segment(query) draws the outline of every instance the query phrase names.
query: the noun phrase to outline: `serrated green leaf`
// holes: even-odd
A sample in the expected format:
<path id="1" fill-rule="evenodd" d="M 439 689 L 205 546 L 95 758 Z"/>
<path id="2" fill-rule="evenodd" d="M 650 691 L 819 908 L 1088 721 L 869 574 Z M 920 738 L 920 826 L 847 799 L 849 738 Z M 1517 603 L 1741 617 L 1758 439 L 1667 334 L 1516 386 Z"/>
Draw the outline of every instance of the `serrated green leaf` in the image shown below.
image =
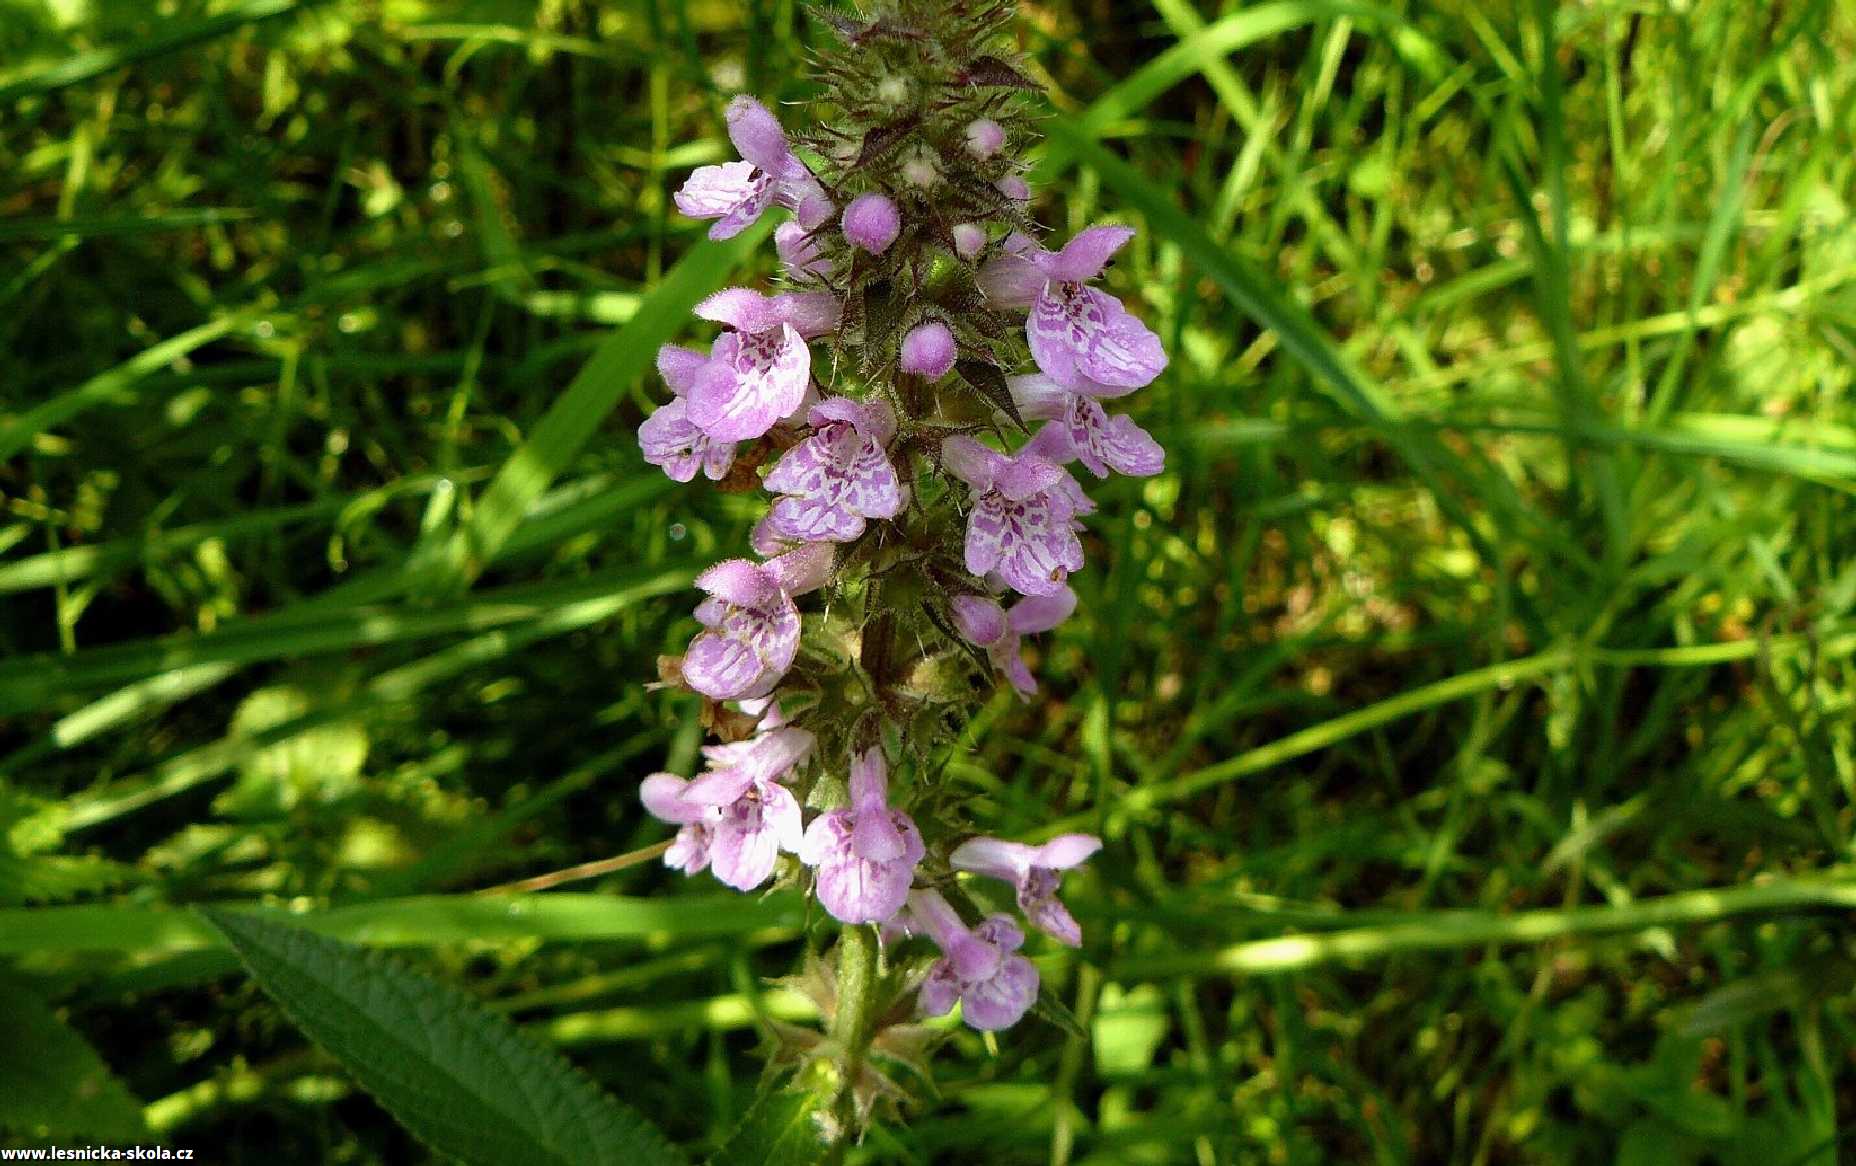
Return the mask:
<path id="1" fill-rule="evenodd" d="M 683 1159 L 642 1117 L 613 1100 L 559 1055 L 537 1043 L 459 989 L 410 970 L 389 959 L 252 914 L 202 908 L 201 914 L 224 936 L 255 979 L 296 1025 L 336 1057 L 364 1088 L 414 1134 L 439 1151 L 484 1166 L 516 1162 L 541 1166 L 669 1166 Z"/>
<path id="2" fill-rule="evenodd" d="M 818 1094 L 788 1090 L 769 1093 L 755 1102 L 721 1149 L 708 1159 L 706 1166 L 812 1166 L 823 1157 L 826 1147 L 815 1119 L 820 1102 Z"/>
<path id="3" fill-rule="evenodd" d="M 115 887 L 138 877 L 134 868 L 93 855 L 55 855 L 43 853 L 63 845 L 64 806 L 22 792 L 0 781 L 0 907 L 56 902 Z"/>
<path id="4" fill-rule="evenodd" d="M 142 1104 L 125 1088 L 86 1040 L 57 1017 L 45 1002 L 16 982 L 0 978 L 0 1048 L 15 1051 L 30 1050 L 30 1055 L 0 1055 L 0 1129 L 41 1138 L 90 1138 L 131 1143 L 148 1134 L 142 1118 Z"/>

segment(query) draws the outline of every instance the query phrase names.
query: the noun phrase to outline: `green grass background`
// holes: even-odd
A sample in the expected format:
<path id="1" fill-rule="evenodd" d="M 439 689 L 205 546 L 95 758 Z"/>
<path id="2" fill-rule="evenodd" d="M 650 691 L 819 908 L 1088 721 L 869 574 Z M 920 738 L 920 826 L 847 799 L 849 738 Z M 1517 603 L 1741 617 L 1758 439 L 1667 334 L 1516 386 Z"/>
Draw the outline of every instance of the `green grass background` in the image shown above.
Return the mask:
<path id="1" fill-rule="evenodd" d="M 953 778 L 999 834 L 1090 828 L 1109 845 L 1070 893 L 1090 940 L 1078 955 L 1034 946 L 1047 983 L 1083 1022 L 951 1038 L 908 1121 L 874 1130 L 853 1161 L 930 1163 L 1693 1163 L 1828 1166 L 1851 1150 L 1856 631 L 1856 12 L 1848 2 L 1539 3 L 1036 0 L 1018 27 L 1054 106 L 1033 209 L 1059 236 L 1108 216 L 1141 228 L 1109 283 L 1164 337 L 1174 363 L 1131 407 L 1170 451 L 1165 475 L 1097 486 L 1081 615 L 1039 646 L 1044 698 L 990 703 Z M 767 275 L 770 247 L 708 245 L 667 199 L 689 168 L 727 156 L 718 113 L 732 91 L 799 102 L 812 26 L 789 0 L 0 0 L 0 904 L 8 990 L 51 1002 L 145 1109 L 152 1136 L 230 1161 L 416 1161 L 422 1151 L 245 981 L 184 903 L 272 901 L 328 933 L 392 947 L 532 1027 L 698 1155 L 721 1140 L 755 1095 L 763 1018 L 804 1019 L 805 1002 L 768 981 L 796 966 L 807 918 L 797 901 L 744 899 L 642 862 L 541 893 L 473 893 L 650 845 L 665 835 L 634 800 L 644 773 L 690 766 L 699 738 L 693 702 L 642 687 L 688 636 L 692 572 L 741 546 L 760 501 L 669 483 L 639 460 L 632 429 L 662 392 L 648 361 L 710 288 Z M 71 1118 L 54 1099 L 14 1142 Z"/>

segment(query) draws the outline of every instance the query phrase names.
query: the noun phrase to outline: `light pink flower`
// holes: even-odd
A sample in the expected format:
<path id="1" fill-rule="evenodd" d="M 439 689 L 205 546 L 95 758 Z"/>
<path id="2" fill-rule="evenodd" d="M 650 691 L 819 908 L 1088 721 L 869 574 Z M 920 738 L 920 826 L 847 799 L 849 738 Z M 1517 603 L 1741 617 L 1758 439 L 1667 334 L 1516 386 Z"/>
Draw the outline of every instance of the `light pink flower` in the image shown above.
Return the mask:
<path id="1" fill-rule="evenodd" d="M 842 230 L 847 240 L 857 247 L 874 254 L 882 254 L 898 237 L 901 225 L 901 214 L 895 203 L 885 195 L 873 192 L 858 196 L 848 204 L 841 219 Z"/>
<path id="2" fill-rule="evenodd" d="M 671 479 L 688 483 L 700 469 L 711 481 L 725 477 L 734 460 L 735 443 L 715 440 L 689 420 L 686 394 L 694 386 L 709 358 L 689 349 L 667 343 L 658 350 L 657 367 L 674 394 L 673 399 L 654 411 L 639 427 L 639 440 L 646 462 L 662 467 Z"/>
<path id="3" fill-rule="evenodd" d="M 770 296 L 745 288 L 729 288 L 714 294 L 696 306 L 695 315 L 733 328 L 719 336 L 712 348 L 709 360 L 696 374 L 687 391 L 687 419 L 715 441 L 736 441 L 760 437 L 801 405 L 810 385 L 811 354 L 807 341 L 837 327 L 840 309 L 836 297 L 820 292 L 786 293 Z"/>
<path id="4" fill-rule="evenodd" d="M 887 804 L 887 769 L 881 748 L 872 748 L 853 761 L 850 782 L 851 807 L 822 813 L 807 828 L 797 855 L 804 864 L 818 868 L 816 893 L 820 902 L 833 917 L 845 923 L 888 922 L 905 904 L 916 867 L 926 853 L 920 834 L 909 815 Z"/>
<path id="5" fill-rule="evenodd" d="M 822 246 L 818 235 L 794 222 L 787 222 L 774 229 L 774 239 L 776 251 L 789 276 L 799 279 L 809 275 L 828 276 L 833 268 L 832 263 L 821 256 Z"/>
<path id="6" fill-rule="evenodd" d="M 979 255 L 984 248 L 988 237 L 985 228 L 977 223 L 965 222 L 954 225 L 951 231 L 956 254 L 962 259 L 970 261 Z"/>
<path id="7" fill-rule="evenodd" d="M 1110 415 L 1095 397 L 1062 385 L 1047 375 L 1036 374 L 1006 378 L 1008 387 L 1021 415 L 1029 419 L 1052 420 L 1068 441 L 1051 453 L 1060 464 L 1079 459 L 1097 478 L 1106 477 L 1109 470 L 1136 477 L 1152 476 L 1164 469 L 1165 451 L 1153 437 L 1126 415 Z"/>
<path id="8" fill-rule="evenodd" d="M 981 118 L 973 121 L 966 128 L 964 136 L 966 148 L 976 158 L 985 159 L 997 154 L 1005 145 L 1006 133 L 1002 126 L 992 119 Z"/>
<path id="9" fill-rule="evenodd" d="M 1039 847 L 987 837 L 972 838 L 955 849 L 948 860 L 954 867 L 1014 884 L 1019 905 L 1032 924 L 1071 948 L 1081 946 L 1081 928 L 1056 896 L 1062 871 L 1078 867 L 1102 847 L 1100 839 L 1089 835 L 1071 834 L 1058 837 Z"/>
<path id="10" fill-rule="evenodd" d="M 862 535 L 867 519 L 891 519 L 901 512 L 904 502 L 903 490 L 885 448 L 895 432 L 895 418 L 889 406 L 878 398 L 865 403 L 847 397 L 831 397 L 811 409 L 809 419 L 818 432 L 787 451 L 764 481 L 768 491 L 780 495 L 767 518 L 766 534 L 780 540 L 850 542 Z"/>
<path id="11" fill-rule="evenodd" d="M 739 95 L 730 102 L 726 114 L 729 135 L 744 161 L 699 167 L 673 196 L 680 211 L 691 218 L 719 220 L 710 228 L 709 237 L 718 240 L 730 239 L 755 222 L 768 207 L 776 204 L 795 209 L 800 225 L 809 231 L 829 221 L 833 208 L 822 187 L 792 151 L 775 117 L 751 96 Z"/>
<path id="12" fill-rule="evenodd" d="M 934 890 L 917 890 L 908 897 L 908 923 L 932 936 L 944 955 L 932 965 L 917 997 L 924 1013 L 931 1016 L 946 1015 L 958 1001 L 962 1006 L 964 1021 L 982 1032 L 1004 1029 L 1020 1020 L 1036 1000 L 1040 980 L 1035 966 L 1017 952 L 1024 940 L 1023 933 L 1007 915 L 996 914 L 969 930 L 949 903 Z"/>
<path id="13" fill-rule="evenodd" d="M 1075 480 L 1057 463 L 1028 449 L 1010 459 L 963 435 L 949 438 L 942 443 L 942 463 L 971 487 L 973 507 L 969 517 L 964 550 L 966 566 L 977 577 L 995 570 L 1009 587 L 1027 596 L 1054 595 L 1062 589 L 1068 573 L 1083 566 L 1083 554 L 1074 519 L 1088 504 Z"/>
<path id="14" fill-rule="evenodd" d="M 911 329 L 903 339 L 900 350 L 899 365 L 902 372 L 923 376 L 931 380 L 937 380 L 953 368 L 958 355 L 957 344 L 951 331 L 945 324 L 938 321 L 929 321 Z"/>
<path id="15" fill-rule="evenodd" d="M 694 690 L 717 700 L 757 698 L 767 695 L 791 665 L 798 651 L 801 621 L 792 597 L 820 587 L 828 578 L 834 554 L 829 546 L 807 546 L 760 564 L 747 560 L 728 560 L 711 567 L 698 576 L 695 584 L 710 596 L 696 607 L 696 619 L 706 628 L 692 640 L 681 665 L 684 681 Z"/>
<path id="16" fill-rule="evenodd" d="M 1020 641 L 1023 635 L 1040 633 L 1058 626 L 1072 614 L 1077 602 L 1075 593 L 1065 585 L 1053 595 L 1022 597 L 1008 612 L 992 599 L 974 595 L 957 596 L 950 602 L 955 626 L 966 639 L 986 650 L 991 661 L 1022 697 L 1027 699 L 1037 692 L 1037 684 L 1021 654 Z"/>
<path id="17" fill-rule="evenodd" d="M 795 727 L 780 727 L 746 741 L 704 748 L 710 769 L 692 781 L 664 773 L 651 775 L 641 786 L 640 795 L 648 811 L 660 819 L 680 825 L 678 836 L 665 857 L 665 864 L 693 875 L 708 865 L 721 882 L 745 892 L 761 885 L 772 875 L 780 850 L 796 851 L 802 839 L 802 815 L 797 799 L 780 781 L 815 747 L 813 734 Z"/>
<path id="18" fill-rule="evenodd" d="M 1063 387 L 1094 396 L 1112 396 L 1149 384 L 1166 367 L 1167 358 L 1158 338 L 1124 308 L 1118 299 L 1084 284 L 1099 275 L 1110 259 L 1135 233 L 1126 227 L 1092 227 L 1078 234 L 1059 252 L 1046 251 L 1020 236 L 1008 242 L 1007 252 L 986 263 L 977 279 L 985 295 L 1000 305 L 1030 308 L 1026 332 L 1034 360 L 1047 376 Z"/>

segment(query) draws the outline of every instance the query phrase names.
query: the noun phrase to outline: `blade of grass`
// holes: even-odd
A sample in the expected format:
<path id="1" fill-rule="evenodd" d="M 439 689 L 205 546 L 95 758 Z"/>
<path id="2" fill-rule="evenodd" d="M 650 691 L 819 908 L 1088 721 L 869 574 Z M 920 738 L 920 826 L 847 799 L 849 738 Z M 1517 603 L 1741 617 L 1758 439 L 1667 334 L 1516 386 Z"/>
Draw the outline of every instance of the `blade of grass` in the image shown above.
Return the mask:
<path id="1" fill-rule="evenodd" d="M 1615 667 L 1697 667 L 1753 659 L 1763 651 L 1815 651 L 1821 660 L 1856 654 L 1856 633 L 1825 636 L 1803 634 L 1657 649 L 1620 649 L 1565 647 L 1471 671 L 1417 688 L 1291 734 L 1218 763 L 1168 781 L 1134 788 L 1122 800 L 1121 812 L 1135 813 L 1188 797 L 1228 781 L 1262 772 L 1293 758 L 1307 755 L 1373 728 L 1438 705 L 1540 679 L 1563 670 L 1587 664 Z M 1063 822 L 1048 828 L 1059 833 Z"/>
<path id="2" fill-rule="evenodd" d="M 367 682 L 358 696 L 278 724 L 251 736 L 231 736 L 172 758 L 147 775 L 123 779 L 71 796 L 65 826 L 69 831 L 94 826 L 196 786 L 230 770 L 259 751 L 323 725 L 382 716 L 435 685 L 539 641 L 597 623 L 644 598 L 689 584 L 694 571 L 671 571 L 641 585 L 542 607 L 543 614 L 526 626 L 500 629 L 460 642 L 424 658 L 382 673 Z"/>
<path id="3" fill-rule="evenodd" d="M 22 657 L 0 664 L 0 712 L 17 712 L 40 708 L 66 694 L 104 684 L 135 681 L 171 670 L 206 664 L 245 664 L 490 629 L 542 620 L 576 604 L 636 599 L 671 592 L 689 584 L 694 571 L 680 567 L 646 573 L 633 572 L 588 579 L 512 586 L 435 609 L 361 607 L 305 612 L 289 610 L 217 633 L 90 649 L 70 655 L 52 653 Z"/>
<path id="4" fill-rule="evenodd" d="M 51 64 L 12 71 L 13 75 L 0 74 L 0 106 L 23 97 L 38 96 L 87 81 L 120 68 L 184 49 L 258 22 L 287 15 L 324 3 L 328 0 L 244 0 L 225 11 L 194 21 L 164 21 L 153 34 L 82 52 Z"/>
<path id="5" fill-rule="evenodd" d="M 1066 119 L 1056 117 L 1045 124 L 1052 139 L 1062 142 L 1147 219 L 1155 230 L 1178 245 L 1186 259 L 1215 281 L 1235 306 L 1258 325 L 1273 332 L 1282 348 L 1309 372 L 1317 384 L 1346 411 L 1381 431 L 1385 440 L 1432 492 L 1438 506 L 1462 531 L 1485 564 L 1496 567 L 1502 560 L 1472 517 L 1443 481 L 1440 470 L 1458 462 L 1435 438 L 1399 429 L 1394 406 L 1383 390 L 1360 373 L 1323 333 L 1311 314 L 1272 287 L 1269 280 L 1243 258 L 1219 244 L 1157 188 L 1126 163 L 1109 153 Z M 1525 595 L 1516 595 L 1516 603 L 1532 606 Z"/>
<path id="6" fill-rule="evenodd" d="M 267 907 L 254 909 L 327 937 L 379 947 L 407 947 L 527 939 L 562 942 L 708 937 L 798 928 L 804 910 L 799 898 L 782 893 L 758 898 L 731 894 L 627 898 L 606 894 L 557 893 L 545 895 L 487 896 L 418 896 L 302 913 Z M 105 951 L 150 953 L 224 949 L 224 940 L 191 911 L 181 908 L 88 905 L 0 910 L 0 954 L 10 955 Z M 249 902 L 219 902 L 213 905 L 251 911 Z"/>
<path id="7" fill-rule="evenodd" d="M 1565 938 L 1639 931 L 1663 927 L 1704 925 L 1739 916 L 1856 910 L 1856 882 L 1835 878 L 1802 878 L 1678 893 L 1616 906 L 1534 910 L 1508 914 L 1463 910 L 1439 910 L 1418 915 L 1409 921 L 1241 943 L 1213 951 L 1130 957 L 1113 966 L 1116 978 L 1135 979 L 1179 976 L 1273 974 L 1340 962 L 1385 957 L 1399 952 L 1542 943 Z"/>
<path id="8" fill-rule="evenodd" d="M 630 385 L 652 367 L 658 348 L 687 324 L 692 307 L 719 285 L 765 237 L 771 224 L 764 219 L 752 229 L 723 244 L 704 239 L 680 260 L 640 305 L 629 323 L 608 337 L 491 482 L 465 526 L 408 565 L 424 587 L 441 594 L 470 584 L 496 556 L 530 507 L 569 464 Z"/>
<path id="9" fill-rule="evenodd" d="M 88 410 L 127 394 L 137 383 L 189 353 L 224 336 L 253 318 L 257 313 L 247 310 L 231 313 L 157 343 L 123 363 L 19 415 L 0 419 L 0 462 L 11 457 L 27 446 L 36 435 L 62 425 Z"/>

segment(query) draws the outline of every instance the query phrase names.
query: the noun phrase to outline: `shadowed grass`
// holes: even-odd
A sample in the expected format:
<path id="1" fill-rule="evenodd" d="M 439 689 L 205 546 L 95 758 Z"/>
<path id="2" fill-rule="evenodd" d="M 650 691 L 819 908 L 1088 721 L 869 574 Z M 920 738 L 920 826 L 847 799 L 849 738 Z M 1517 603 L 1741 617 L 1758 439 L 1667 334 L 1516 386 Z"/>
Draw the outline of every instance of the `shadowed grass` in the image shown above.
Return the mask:
<path id="1" fill-rule="evenodd" d="M 1079 618 L 1031 646 L 1041 697 L 992 701 L 943 778 L 1000 835 L 1098 830 L 1109 846 L 1065 885 L 1088 942 L 1026 948 L 1081 1032 L 1037 1021 L 990 1040 L 949 1025 L 930 1082 L 889 1065 L 920 1104 L 849 1154 L 854 1163 L 1830 1163 L 1856 1100 L 1850 850 L 1856 800 L 1856 32 L 1846 5 L 1477 5 L 1059 0 L 1025 6 L 1020 39 L 1054 102 L 1033 211 L 1058 239 L 1107 218 L 1141 231 L 1104 283 L 1164 337 L 1170 371 L 1124 406 L 1168 448 L 1164 474 L 1095 484 Z M 810 1023 L 811 1004 L 770 981 L 798 967 L 812 919 L 797 899 L 731 896 L 643 861 L 668 835 L 635 801 L 642 776 L 691 769 L 702 734 L 695 703 L 643 687 L 689 638 L 692 572 L 740 550 L 764 500 L 666 481 L 637 456 L 635 424 L 666 392 L 648 368 L 658 342 L 704 340 L 687 308 L 711 288 L 773 271 L 762 236 L 712 246 L 668 202 L 688 168 L 730 156 L 719 112 L 743 88 L 806 117 L 799 62 L 820 34 L 792 3 L 182 0 L 168 6 L 0 0 L 0 889 L 0 945 L 16 978 L 94 1045 L 166 1140 L 285 1160 L 405 1161 L 422 1152 L 237 982 L 188 903 L 249 904 L 341 937 L 388 945 L 544 1034 L 700 1158 L 754 1107 L 768 1022 Z M 1009 907 L 999 886 L 971 881 L 974 906 Z"/>

